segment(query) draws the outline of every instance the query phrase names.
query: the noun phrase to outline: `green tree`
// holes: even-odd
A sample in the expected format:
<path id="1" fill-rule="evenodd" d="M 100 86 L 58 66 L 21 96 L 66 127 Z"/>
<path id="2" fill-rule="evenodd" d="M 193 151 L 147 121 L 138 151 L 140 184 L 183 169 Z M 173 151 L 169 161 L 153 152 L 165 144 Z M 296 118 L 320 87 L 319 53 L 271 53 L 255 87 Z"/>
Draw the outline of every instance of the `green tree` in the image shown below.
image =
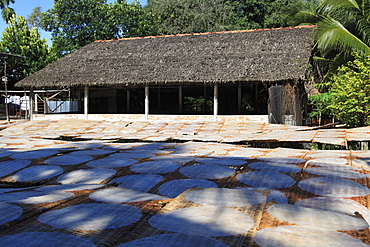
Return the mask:
<path id="1" fill-rule="evenodd" d="M 292 21 L 293 20 L 292 15 L 298 11 L 303 3 L 307 1 L 303 0 L 232 0 L 228 1 L 234 6 L 234 11 L 237 16 L 237 21 L 239 24 L 239 26 L 250 29 L 268 28 L 279 27 L 285 27 L 294 24 Z"/>
<path id="2" fill-rule="evenodd" d="M 243 29 L 255 29 L 277 27 L 281 27 L 290 25 L 291 14 L 297 11 L 300 2 L 305 0 L 210 0 L 209 0 L 148 0 L 148 4 L 147 8 L 151 11 L 156 21 L 155 24 L 157 27 L 158 34 L 169 34 L 198 32 L 217 31 Z"/>
<path id="3" fill-rule="evenodd" d="M 10 7 L 9 8 L 9 4 L 13 3 L 14 5 L 15 1 L 16 0 L 0 0 L 0 8 L 2 11 L 2 18 L 7 22 L 5 23 L 9 23 L 10 19 L 15 13 L 14 9 Z"/>
<path id="4" fill-rule="evenodd" d="M 43 15 L 42 22 L 43 29 L 46 31 L 52 32 L 53 45 L 60 56 L 64 55 L 67 53 L 72 52 L 85 45 L 93 41 L 103 39 L 110 39 L 114 37 L 117 32 L 117 28 L 113 26 L 113 22 L 108 14 L 109 10 L 109 6 L 105 4 L 106 0 L 79 0 L 71 1 L 55 0 L 53 8 L 46 11 L 45 15 Z"/>
<path id="5" fill-rule="evenodd" d="M 27 16 L 26 20 L 30 28 L 35 27 L 37 27 L 42 28 L 41 21 L 43 15 L 42 8 L 39 6 L 38 6 L 34 8 L 30 15 Z"/>
<path id="6" fill-rule="evenodd" d="M 332 102 L 333 96 L 331 92 L 326 92 L 324 93 L 320 93 L 313 95 L 312 94 L 309 98 L 309 102 L 312 109 L 309 113 L 309 116 L 314 118 L 318 120 L 318 125 L 322 125 L 322 119 L 323 115 L 325 117 L 332 116 L 333 114 L 331 110 L 328 106 Z"/>
<path id="7" fill-rule="evenodd" d="M 152 35 L 155 35 L 153 24 L 153 19 L 151 13 L 147 9 L 142 7 L 140 3 L 137 0 L 129 4 L 125 1 L 121 0 L 117 0 L 117 1 L 111 4 L 111 8 L 110 13 L 111 19 L 114 20 L 114 24 L 118 29 L 118 33 L 116 33 L 114 38 L 137 37 Z"/>
<path id="8" fill-rule="evenodd" d="M 46 39 L 41 39 L 40 35 L 37 28 L 29 29 L 26 20 L 20 16 L 13 16 L 10 20 L 8 27 L 4 30 L 3 35 L 0 41 L 0 52 L 23 56 L 27 58 L 10 57 L 12 56 L 6 58 L 7 66 L 7 73 L 11 83 L 14 83 L 35 72 L 44 67 L 56 58 L 48 48 Z M 0 73 L 4 74 L 4 70 Z"/>
<path id="9" fill-rule="evenodd" d="M 155 24 L 157 29 L 157 34 L 166 34 L 187 33 L 211 31 L 219 31 L 232 29 L 233 10 L 231 5 L 225 4 L 223 0 L 148 0 L 147 9 L 148 7 L 156 20 Z"/>
<path id="10" fill-rule="evenodd" d="M 331 93 L 331 99 L 327 107 L 332 113 L 334 117 L 342 123 L 346 124 L 350 127 L 359 127 L 367 125 L 370 125 L 370 60 L 368 56 L 360 55 L 355 55 L 355 60 L 349 62 L 339 68 L 337 75 L 334 76 L 331 81 L 331 87 L 328 92 Z"/>
<path id="11" fill-rule="evenodd" d="M 108 5 L 105 0 L 80 0 L 68 1 L 56 0 L 53 8 L 46 11 L 42 16 L 41 24 L 43 29 L 52 33 L 53 45 L 60 56 L 70 53 L 91 42 L 98 40 L 114 39 L 123 37 L 138 36 L 149 34 L 146 30 L 149 19 L 141 6 L 137 1 L 127 5 L 127 1 L 118 0 Z"/>
<path id="12" fill-rule="evenodd" d="M 305 0 L 272 0 L 268 1 L 262 1 L 266 3 L 266 5 L 264 8 L 263 28 L 281 27 L 292 26 L 295 24 L 294 19 L 291 17 L 299 10 L 303 3 L 308 2 Z"/>
<path id="13" fill-rule="evenodd" d="M 369 19 L 370 4 L 370 0 L 322 0 L 320 1 L 310 1 L 303 5 L 303 10 L 299 11 L 296 15 L 297 20 L 301 23 L 306 23 L 317 24 L 315 55 L 316 60 L 321 62 L 325 72 L 335 72 L 338 67 L 353 59 L 352 54 L 355 52 L 366 54 L 370 54 L 370 17 Z"/>

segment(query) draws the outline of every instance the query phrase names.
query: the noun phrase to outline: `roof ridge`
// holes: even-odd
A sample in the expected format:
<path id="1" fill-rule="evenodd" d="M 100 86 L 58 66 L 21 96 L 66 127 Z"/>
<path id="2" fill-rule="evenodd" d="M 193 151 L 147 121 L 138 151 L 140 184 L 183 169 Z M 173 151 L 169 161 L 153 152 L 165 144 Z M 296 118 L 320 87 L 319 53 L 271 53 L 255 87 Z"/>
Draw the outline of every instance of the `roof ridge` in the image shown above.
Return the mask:
<path id="1" fill-rule="evenodd" d="M 114 41 L 129 40 L 144 39 L 148 39 L 166 37 L 171 37 L 190 36 L 203 35 L 216 34 L 233 33 L 254 32 L 262 31 L 277 30 L 297 29 L 306 28 L 312 28 L 317 27 L 314 25 L 300 25 L 302 26 L 286 27 L 273 28 L 261 29 L 257 29 L 237 30 L 221 31 L 211 32 L 195 33 L 175 34 L 167 35 L 149 36 L 135 37 L 123 38 L 107 40 L 97 40 L 93 42 L 107 42 Z"/>

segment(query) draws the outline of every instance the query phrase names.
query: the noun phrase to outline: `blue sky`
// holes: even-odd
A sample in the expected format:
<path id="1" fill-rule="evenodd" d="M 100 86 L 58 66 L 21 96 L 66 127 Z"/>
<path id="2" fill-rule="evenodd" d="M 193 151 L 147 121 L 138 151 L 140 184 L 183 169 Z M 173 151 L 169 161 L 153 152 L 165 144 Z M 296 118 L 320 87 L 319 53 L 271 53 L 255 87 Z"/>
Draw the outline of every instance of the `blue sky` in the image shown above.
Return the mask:
<path id="1" fill-rule="evenodd" d="M 26 17 L 30 14 L 35 7 L 39 6 L 43 9 L 41 10 L 44 11 L 53 7 L 54 0 L 15 0 L 15 4 L 11 4 L 10 7 L 12 7 L 15 11 L 17 15 L 22 15 L 20 16 Z M 44 30 L 40 30 L 40 31 L 42 38 L 46 38 L 48 39 L 48 43 L 50 44 L 50 40 L 51 34 L 43 31 Z M 7 26 L 7 25 L 1 18 L 0 21 L 0 25 L 1 37 L 3 31 Z M 147 1 L 148 0 L 139 0 L 142 5 L 146 5 Z M 132 2 L 131 0 L 127 0 L 128 3 Z M 112 1 L 114 0 L 110 0 L 108 1 Z"/>

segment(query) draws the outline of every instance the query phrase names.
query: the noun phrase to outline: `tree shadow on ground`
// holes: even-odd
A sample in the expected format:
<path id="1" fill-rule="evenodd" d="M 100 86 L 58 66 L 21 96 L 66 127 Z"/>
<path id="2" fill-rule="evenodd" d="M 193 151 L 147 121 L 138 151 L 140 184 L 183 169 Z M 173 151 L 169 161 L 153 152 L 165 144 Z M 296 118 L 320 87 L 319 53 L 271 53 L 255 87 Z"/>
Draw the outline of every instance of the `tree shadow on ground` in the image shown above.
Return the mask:
<path id="1" fill-rule="evenodd" d="M 338 166 L 329 165 L 324 174 L 307 173 L 308 168 L 321 166 L 306 164 L 307 159 L 302 154 L 297 157 L 271 157 L 271 149 L 248 148 L 238 145 L 203 142 L 171 143 L 115 143 L 90 141 L 59 148 L 35 147 L 31 150 L 7 149 L 0 153 L 0 170 L 3 186 L 0 190 L 0 204 L 4 212 L 19 212 L 0 217 L 3 230 L 0 234 L 0 240 L 12 235 L 19 239 L 27 232 L 42 232 L 60 233 L 61 244 L 70 234 L 100 246 L 116 246 L 127 242 L 127 246 L 151 244 L 160 242 L 169 244 L 174 242 L 184 246 L 197 242 L 204 246 L 253 246 L 276 243 L 275 235 L 285 232 L 286 236 L 280 238 L 279 243 L 294 242 L 294 233 L 303 232 L 299 239 L 305 239 L 306 225 L 327 238 L 328 243 L 335 243 L 339 238 L 361 244 L 358 239 L 369 244 L 366 229 L 361 228 L 369 213 L 364 200 L 369 194 L 368 188 L 359 184 L 366 184 L 368 176 L 361 178 L 342 178 L 347 172 L 338 172 Z M 354 229 L 343 229 L 341 224 L 336 224 L 330 233 L 320 228 L 322 221 L 310 215 L 323 211 L 331 211 L 337 219 L 343 217 L 342 224 L 347 225 L 350 221 Z M 319 177 L 328 178 L 334 181 L 353 181 L 347 185 L 339 188 L 348 190 L 340 196 L 328 197 L 322 191 L 336 193 L 335 183 L 324 180 L 305 188 L 302 182 Z M 304 208 L 294 205 L 300 200 L 320 197 L 327 198 L 327 205 L 343 207 L 341 212 L 314 203 L 306 204 Z M 133 208 L 138 209 L 140 213 L 136 220 L 123 225 L 120 217 Z M 286 216 L 282 216 L 269 210 L 275 205 L 291 205 L 290 211 L 277 207 Z M 110 210 L 104 210 L 94 205 L 116 205 Z M 296 228 L 279 228 L 279 227 L 296 224 Z M 49 221 L 41 220 L 50 212 Z M 353 214 L 360 210 L 362 219 Z M 307 207 L 316 208 L 312 211 L 305 212 Z M 346 231 L 338 236 L 335 230 Z M 298 220 L 288 215 L 300 215 Z M 354 169 L 350 172 L 367 173 Z M 268 228 L 272 234 L 263 234 Z M 354 200 L 345 199 L 352 196 Z"/>

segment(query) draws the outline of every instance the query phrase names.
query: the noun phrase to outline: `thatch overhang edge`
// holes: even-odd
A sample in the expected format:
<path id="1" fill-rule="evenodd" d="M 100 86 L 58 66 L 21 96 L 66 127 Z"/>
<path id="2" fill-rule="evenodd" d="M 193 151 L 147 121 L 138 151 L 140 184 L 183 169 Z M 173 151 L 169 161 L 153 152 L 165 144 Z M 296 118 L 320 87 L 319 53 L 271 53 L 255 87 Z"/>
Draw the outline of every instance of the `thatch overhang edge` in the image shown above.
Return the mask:
<path id="1" fill-rule="evenodd" d="M 299 29 L 304 28 L 314 28 L 317 26 L 315 25 L 299 25 L 301 26 L 287 27 L 272 28 L 262 29 L 257 29 L 239 30 L 219 31 L 212 32 L 192 33 L 177 34 L 165 35 L 151 36 L 133 37 L 116 39 L 104 40 L 97 40 L 93 42 L 108 42 L 112 41 L 129 40 L 145 39 L 160 38 L 174 37 L 189 36 L 205 35 L 214 34 L 218 34 L 237 33 L 258 32 L 264 31 L 279 30 Z"/>

